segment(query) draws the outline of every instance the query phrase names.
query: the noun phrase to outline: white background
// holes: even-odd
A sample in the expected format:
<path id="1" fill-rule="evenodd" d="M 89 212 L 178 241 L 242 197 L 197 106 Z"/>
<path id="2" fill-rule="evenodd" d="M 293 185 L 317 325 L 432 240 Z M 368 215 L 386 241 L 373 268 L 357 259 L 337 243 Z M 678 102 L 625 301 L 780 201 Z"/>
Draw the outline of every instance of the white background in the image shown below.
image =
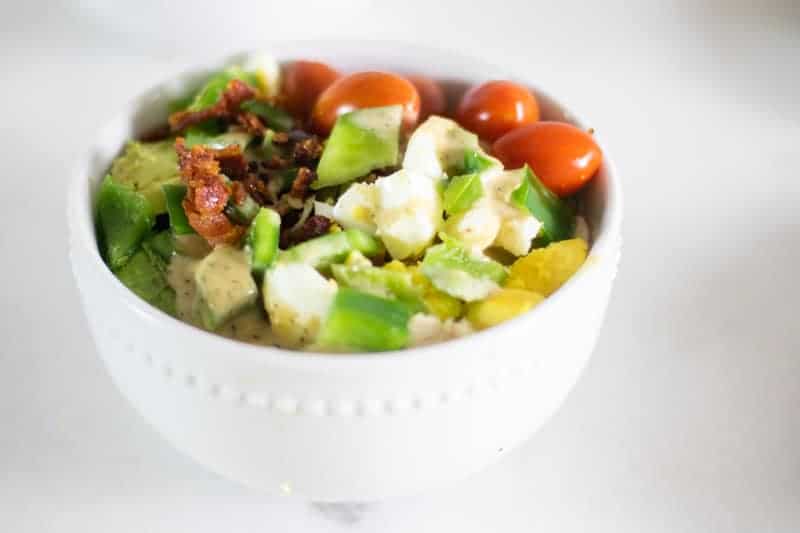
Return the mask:
<path id="1" fill-rule="evenodd" d="M 679 0 L 671 3 L 473 2 L 281 2 L 275 3 L 173 2 L 165 9 L 155 0 L 113 6 L 108 3 L 4 2 L 0 19 L 0 188 L 0 280 L 0 531 L 50 531 L 113 532 L 203 531 L 568 532 L 787 532 L 800 530 L 800 329 L 798 322 L 800 251 L 800 3 Z M 187 64 L 276 39 L 332 37 L 413 41 L 462 51 L 526 73 L 588 118 L 615 157 L 627 191 L 623 260 L 604 331 L 589 367 L 560 412 L 530 441 L 485 472 L 449 490 L 363 507 L 319 506 L 257 494 L 209 474 L 175 452 L 139 419 L 114 389 L 94 351 L 67 265 L 64 213 L 64 183 L 74 156 L 99 126 L 129 98 Z"/>

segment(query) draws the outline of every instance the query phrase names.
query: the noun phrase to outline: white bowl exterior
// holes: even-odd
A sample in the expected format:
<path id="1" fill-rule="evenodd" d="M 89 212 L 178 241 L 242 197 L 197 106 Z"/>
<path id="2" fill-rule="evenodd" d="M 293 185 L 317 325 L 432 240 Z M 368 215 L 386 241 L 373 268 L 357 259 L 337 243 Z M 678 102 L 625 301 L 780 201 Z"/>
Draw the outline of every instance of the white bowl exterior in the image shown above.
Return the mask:
<path id="1" fill-rule="evenodd" d="M 601 325 L 619 258 L 621 205 L 620 190 L 607 155 L 598 184 L 586 195 L 596 232 L 590 258 L 578 274 L 537 309 L 493 329 L 434 346 L 388 354 L 347 356 L 303 354 L 242 344 L 190 327 L 152 308 L 119 283 L 102 262 L 97 251 L 91 224 L 91 192 L 111 160 L 133 131 L 162 117 L 166 89 L 162 87 L 144 96 L 104 130 L 90 155 L 78 164 L 69 198 L 70 257 L 85 311 L 99 351 L 118 387 L 148 422 L 181 451 L 220 474 L 265 491 L 296 495 L 316 501 L 365 501 L 418 491 L 468 476 L 521 442 L 555 411 L 577 379 L 592 350 Z M 404 58 L 397 58 L 396 45 L 372 45 L 373 58 L 383 57 L 374 49 L 383 46 L 391 68 L 476 80 L 488 79 L 487 67 L 437 51 L 404 47 Z M 357 43 L 292 43 L 276 47 L 277 57 L 319 56 L 343 67 L 375 64 L 359 56 Z M 133 112 L 145 104 L 150 110 L 142 116 Z"/>

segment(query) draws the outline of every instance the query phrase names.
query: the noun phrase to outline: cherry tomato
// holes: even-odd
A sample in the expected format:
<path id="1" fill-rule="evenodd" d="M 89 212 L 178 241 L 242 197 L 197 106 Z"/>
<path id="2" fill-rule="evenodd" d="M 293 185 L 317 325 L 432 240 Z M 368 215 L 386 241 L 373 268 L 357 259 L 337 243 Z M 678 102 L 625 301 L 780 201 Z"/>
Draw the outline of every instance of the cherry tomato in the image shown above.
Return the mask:
<path id="1" fill-rule="evenodd" d="M 420 104 L 419 121 L 421 122 L 431 115 L 445 115 L 447 104 L 444 92 L 439 84 L 430 78 L 420 75 L 410 75 L 405 77 L 415 86 L 420 98 Z"/>
<path id="2" fill-rule="evenodd" d="M 515 129 L 498 139 L 493 146 L 493 154 L 500 159 L 507 168 L 518 168 L 527 163 L 543 184 L 559 196 L 564 197 L 574 193 L 593 177 L 602 162 L 602 152 L 590 134 L 570 124 L 559 122 L 542 121 Z"/>
<path id="3" fill-rule="evenodd" d="M 534 95 L 525 87 L 516 83 L 508 81 L 490 81 L 472 88 L 464 94 L 457 108 L 456 119 L 463 126 L 489 141 L 493 141 L 514 128 L 535 122 L 539 119 L 539 107 Z"/>
<path id="4" fill-rule="evenodd" d="M 310 113 L 319 95 L 337 79 L 341 76 L 339 72 L 324 63 L 312 61 L 299 60 L 293 62 L 286 66 L 283 72 L 283 78 L 281 94 L 281 100 L 286 109 L 295 116 L 304 117 Z"/>
<path id="5" fill-rule="evenodd" d="M 416 89 L 409 81 L 397 75 L 383 72 L 359 72 L 340 78 L 328 87 L 318 98 L 312 113 L 312 125 L 314 130 L 324 135 L 329 133 L 338 116 L 356 109 L 401 104 L 403 108 L 403 128 L 410 129 L 415 125 L 419 117 L 420 99 Z"/>

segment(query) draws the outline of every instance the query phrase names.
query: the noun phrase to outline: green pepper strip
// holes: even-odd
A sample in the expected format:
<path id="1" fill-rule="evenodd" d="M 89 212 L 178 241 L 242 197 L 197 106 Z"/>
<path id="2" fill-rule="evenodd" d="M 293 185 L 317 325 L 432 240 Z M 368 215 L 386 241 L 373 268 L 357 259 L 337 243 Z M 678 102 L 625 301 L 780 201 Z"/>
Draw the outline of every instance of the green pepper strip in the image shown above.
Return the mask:
<path id="1" fill-rule="evenodd" d="M 400 349 L 408 345 L 410 337 L 408 324 L 411 314 L 407 306 L 400 302 L 368 294 L 349 288 L 340 288 L 337 292 L 317 341 L 321 347 L 336 350 L 382 351 Z"/>

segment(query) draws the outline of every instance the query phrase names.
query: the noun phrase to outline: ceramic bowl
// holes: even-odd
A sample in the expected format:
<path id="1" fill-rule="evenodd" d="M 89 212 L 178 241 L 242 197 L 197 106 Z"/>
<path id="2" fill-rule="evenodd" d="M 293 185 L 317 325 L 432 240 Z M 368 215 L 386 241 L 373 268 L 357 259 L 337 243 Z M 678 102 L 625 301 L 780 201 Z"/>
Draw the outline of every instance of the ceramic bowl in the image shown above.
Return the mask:
<path id="1" fill-rule="evenodd" d="M 101 261 L 93 227 L 93 196 L 100 180 L 126 140 L 164 121 L 168 100 L 196 85 L 218 65 L 208 65 L 183 74 L 135 99 L 99 132 L 95 141 L 80 158 L 70 184 L 68 207 L 71 263 L 85 313 L 98 350 L 117 386 L 144 419 L 176 448 L 217 473 L 260 490 L 318 501 L 372 501 L 457 481 L 487 466 L 530 436 L 558 408 L 584 368 L 598 336 L 620 256 L 622 203 L 620 185 L 607 149 L 600 173 L 582 194 L 583 210 L 594 233 L 589 260 L 571 280 L 534 310 L 497 327 L 445 343 L 392 353 L 335 355 L 296 352 L 244 344 L 197 329 L 158 311 L 124 287 Z M 379 69 L 426 74 L 446 82 L 453 97 L 468 84 L 501 78 L 531 81 L 454 53 L 395 43 L 331 42 L 275 43 L 268 51 L 280 59 L 319 58 L 344 70 Z M 539 98 L 544 119 L 564 120 L 587 127 L 566 108 L 530 83 Z"/>

